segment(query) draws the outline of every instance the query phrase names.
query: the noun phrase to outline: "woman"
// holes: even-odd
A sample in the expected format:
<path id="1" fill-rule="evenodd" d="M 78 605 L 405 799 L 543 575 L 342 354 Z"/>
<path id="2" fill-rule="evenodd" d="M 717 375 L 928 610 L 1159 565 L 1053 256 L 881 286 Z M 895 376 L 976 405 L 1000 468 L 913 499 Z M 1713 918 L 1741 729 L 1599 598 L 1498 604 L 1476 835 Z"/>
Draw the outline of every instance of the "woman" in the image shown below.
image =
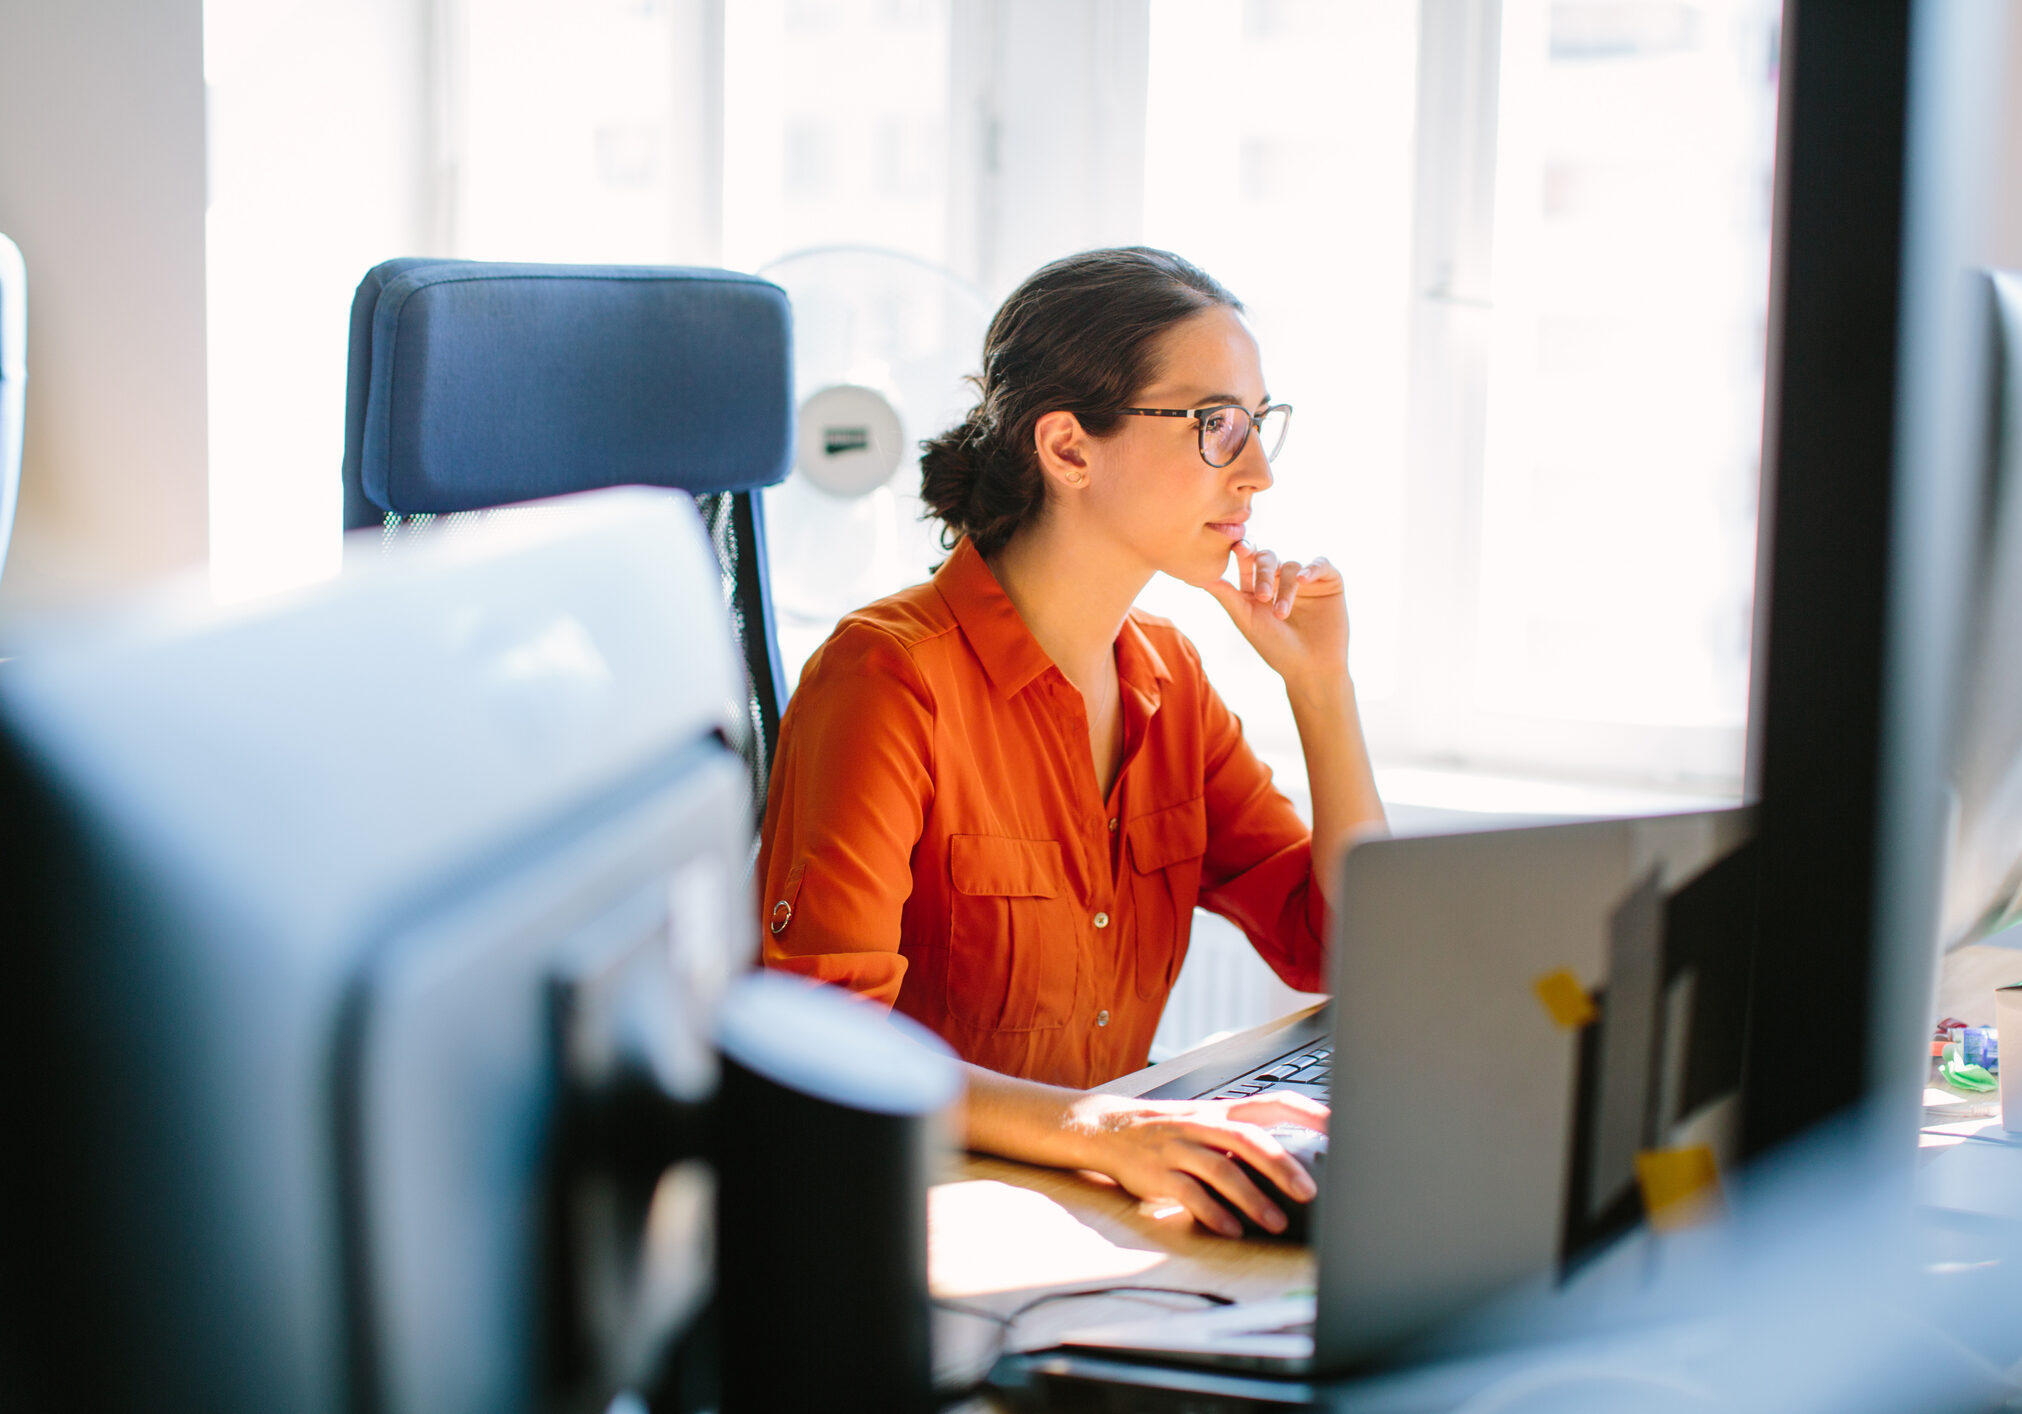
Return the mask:
<path id="1" fill-rule="evenodd" d="M 1285 562 L 1243 538 L 1253 498 L 1272 484 L 1268 458 L 1291 410 L 1273 407 L 1240 302 L 1203 272 L 1168 253 L 1136 248 L 1081 253 L 1038 270 L 1003 304 L 986 335 L 979 404 L 959 426 L 922 446 L 923 496 L 956 544 L 933 579 L 849 615 L 807 664 L 781 729 L 760 853 L 766 964 L 847 987 L 937 1030 L 968 1064 L 967 1146 L 1031 1162 L 1099 1171 L 1140 1197 L 1175 1200 L 1209 1229 L 1235 1236 L 1241 1228 L 1214 1193 L 1275 1232 L 1285 1219 L 1229 1157 L 1238 1154 L 1302 1201 L 1312 1180 L 1262 1126 L 1286 1121 L 1324 1127 L 1326 1108 L 1297 1096 L 1230 1102 L 1151 1102 L 1087 1093 L 1083 1088 L 1140 1067 L 1185 951 L 1195 901 L 1235 920 L 1278 974 L 1300 989 L 1322 986 L 1330 864 L 1355 831 L 1383 824 L 1347 670 L 1348 627 L 1339 573 L 1325 561 Z M 1287 687 L 1313 788 L 1310 833 L 1242 739 L 1240 725 L 1206 682 L 1193 646 L 1168 623 L 1131 607 L 1156 570 L 1210 592 Z"/>

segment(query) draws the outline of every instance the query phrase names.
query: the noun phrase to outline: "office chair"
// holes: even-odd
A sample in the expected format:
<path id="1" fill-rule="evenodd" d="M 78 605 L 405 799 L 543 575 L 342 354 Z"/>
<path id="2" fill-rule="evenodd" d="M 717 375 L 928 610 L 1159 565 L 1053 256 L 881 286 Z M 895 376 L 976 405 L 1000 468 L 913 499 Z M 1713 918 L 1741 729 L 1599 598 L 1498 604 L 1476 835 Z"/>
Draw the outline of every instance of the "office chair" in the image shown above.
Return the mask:
<path id="1" fill-rule="evenodd" d="M 0 233 L 0 573 L 4 568 L 18 499 L 25 407 L 26 280 L 24 263 L 17 245 Z"/>
<path id="2" fill-rule="evenodd" d="M 790 310 L 783 290 L 757 277 L 716 269 L 520 264 L 405 258 L 378 264 L 362 280 L 352 304 L 343 485 L 345 529 L 380 527 L 387 540 L 514 503 L 619 484 L 678 488 L 694 497 L 718 556 L 724 601 L 748 671 L 748 700 L 732 706 L 754 793 L 753 822 L 761 819 L 782 706 L 780 669 L 769 590 L 760 489 L 784 478 L 794 458 Z"/>

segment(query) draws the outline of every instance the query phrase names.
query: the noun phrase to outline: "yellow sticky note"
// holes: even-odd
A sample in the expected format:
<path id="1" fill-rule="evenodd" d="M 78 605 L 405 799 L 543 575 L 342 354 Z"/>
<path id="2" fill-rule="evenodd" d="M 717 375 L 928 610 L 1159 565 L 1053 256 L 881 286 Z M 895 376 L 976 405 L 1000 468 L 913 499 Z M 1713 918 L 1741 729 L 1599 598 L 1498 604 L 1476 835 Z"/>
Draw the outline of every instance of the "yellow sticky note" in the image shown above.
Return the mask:
<path id="1" fill-rule="evenodd" d="M 1556 1024 L 1564 1028 L 1575 1029 L 1589 1025 L 1597 1015 L 1590 994 L 1570 970 L 1562 968 L 1537 978 L 1533 984 L 1534 991 Z"/>
<path id="2" fill-rule="evenodd" d="M 1635 1156 L 1635 1170 L 1643 1204 L 1653 1228 L 1659 1231 L 1672 1231 L 1686 1227 L 1718 1210 L 1720 1194 L 1718 1171 L 1712 1150 L 1704 1145 L 1672 1149 L 1639 1151 Z"/>

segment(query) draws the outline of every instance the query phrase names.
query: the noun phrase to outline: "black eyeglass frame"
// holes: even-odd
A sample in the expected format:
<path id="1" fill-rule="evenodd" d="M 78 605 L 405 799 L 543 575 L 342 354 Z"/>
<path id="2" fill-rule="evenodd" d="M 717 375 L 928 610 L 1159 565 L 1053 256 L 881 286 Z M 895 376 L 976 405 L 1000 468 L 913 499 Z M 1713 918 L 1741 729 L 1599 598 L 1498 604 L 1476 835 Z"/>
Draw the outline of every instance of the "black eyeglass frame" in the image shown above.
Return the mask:
<path id="1" fill-rule="evenodd" d="M 1197 429 L 1197 449 L 1204 463 L 1215 469 L 1225 469 L 1239 457 L 1263 419 L 1274 412 L 1282 411 L 1285 415 L 1285 428 L 1288 433 L 1293 406 L 1288 403 L 1267 404 L 1258 414 L 1236 402 L 1191 409 L 1124 408 L 1115 410 L 1120 415 L 1199 418 Z M 1246 431 L 1243 439 L 1225 461 L 1217 463 L 1209 457 L 1205 449 L 1205 419 L 1208 414 L 1222 411 L 1240 412 L 1246 420 Z M 1271 462 L 1282 447 L 1285 433 L 1280 433 L 1278 446 L 1266 450 L 1266 460 Z"/>

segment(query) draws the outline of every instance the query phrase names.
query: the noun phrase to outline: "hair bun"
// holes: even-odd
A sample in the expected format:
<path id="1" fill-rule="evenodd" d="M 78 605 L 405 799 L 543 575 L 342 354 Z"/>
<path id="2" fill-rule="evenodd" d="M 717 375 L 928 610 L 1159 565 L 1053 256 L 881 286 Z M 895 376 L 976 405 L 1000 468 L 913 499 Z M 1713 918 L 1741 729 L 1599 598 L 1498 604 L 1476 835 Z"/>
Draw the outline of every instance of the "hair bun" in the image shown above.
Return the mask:
<path id="1" fill-rule="evenodd" d="M 920 442 L 921 499 L 931 514 L 942 521 L 946 529 L 944 539 L 951 542 L 969 531 L 969 506 L 987 453 L 987 428 L 980 403 L 959 423 L 940 435 Z"/>

